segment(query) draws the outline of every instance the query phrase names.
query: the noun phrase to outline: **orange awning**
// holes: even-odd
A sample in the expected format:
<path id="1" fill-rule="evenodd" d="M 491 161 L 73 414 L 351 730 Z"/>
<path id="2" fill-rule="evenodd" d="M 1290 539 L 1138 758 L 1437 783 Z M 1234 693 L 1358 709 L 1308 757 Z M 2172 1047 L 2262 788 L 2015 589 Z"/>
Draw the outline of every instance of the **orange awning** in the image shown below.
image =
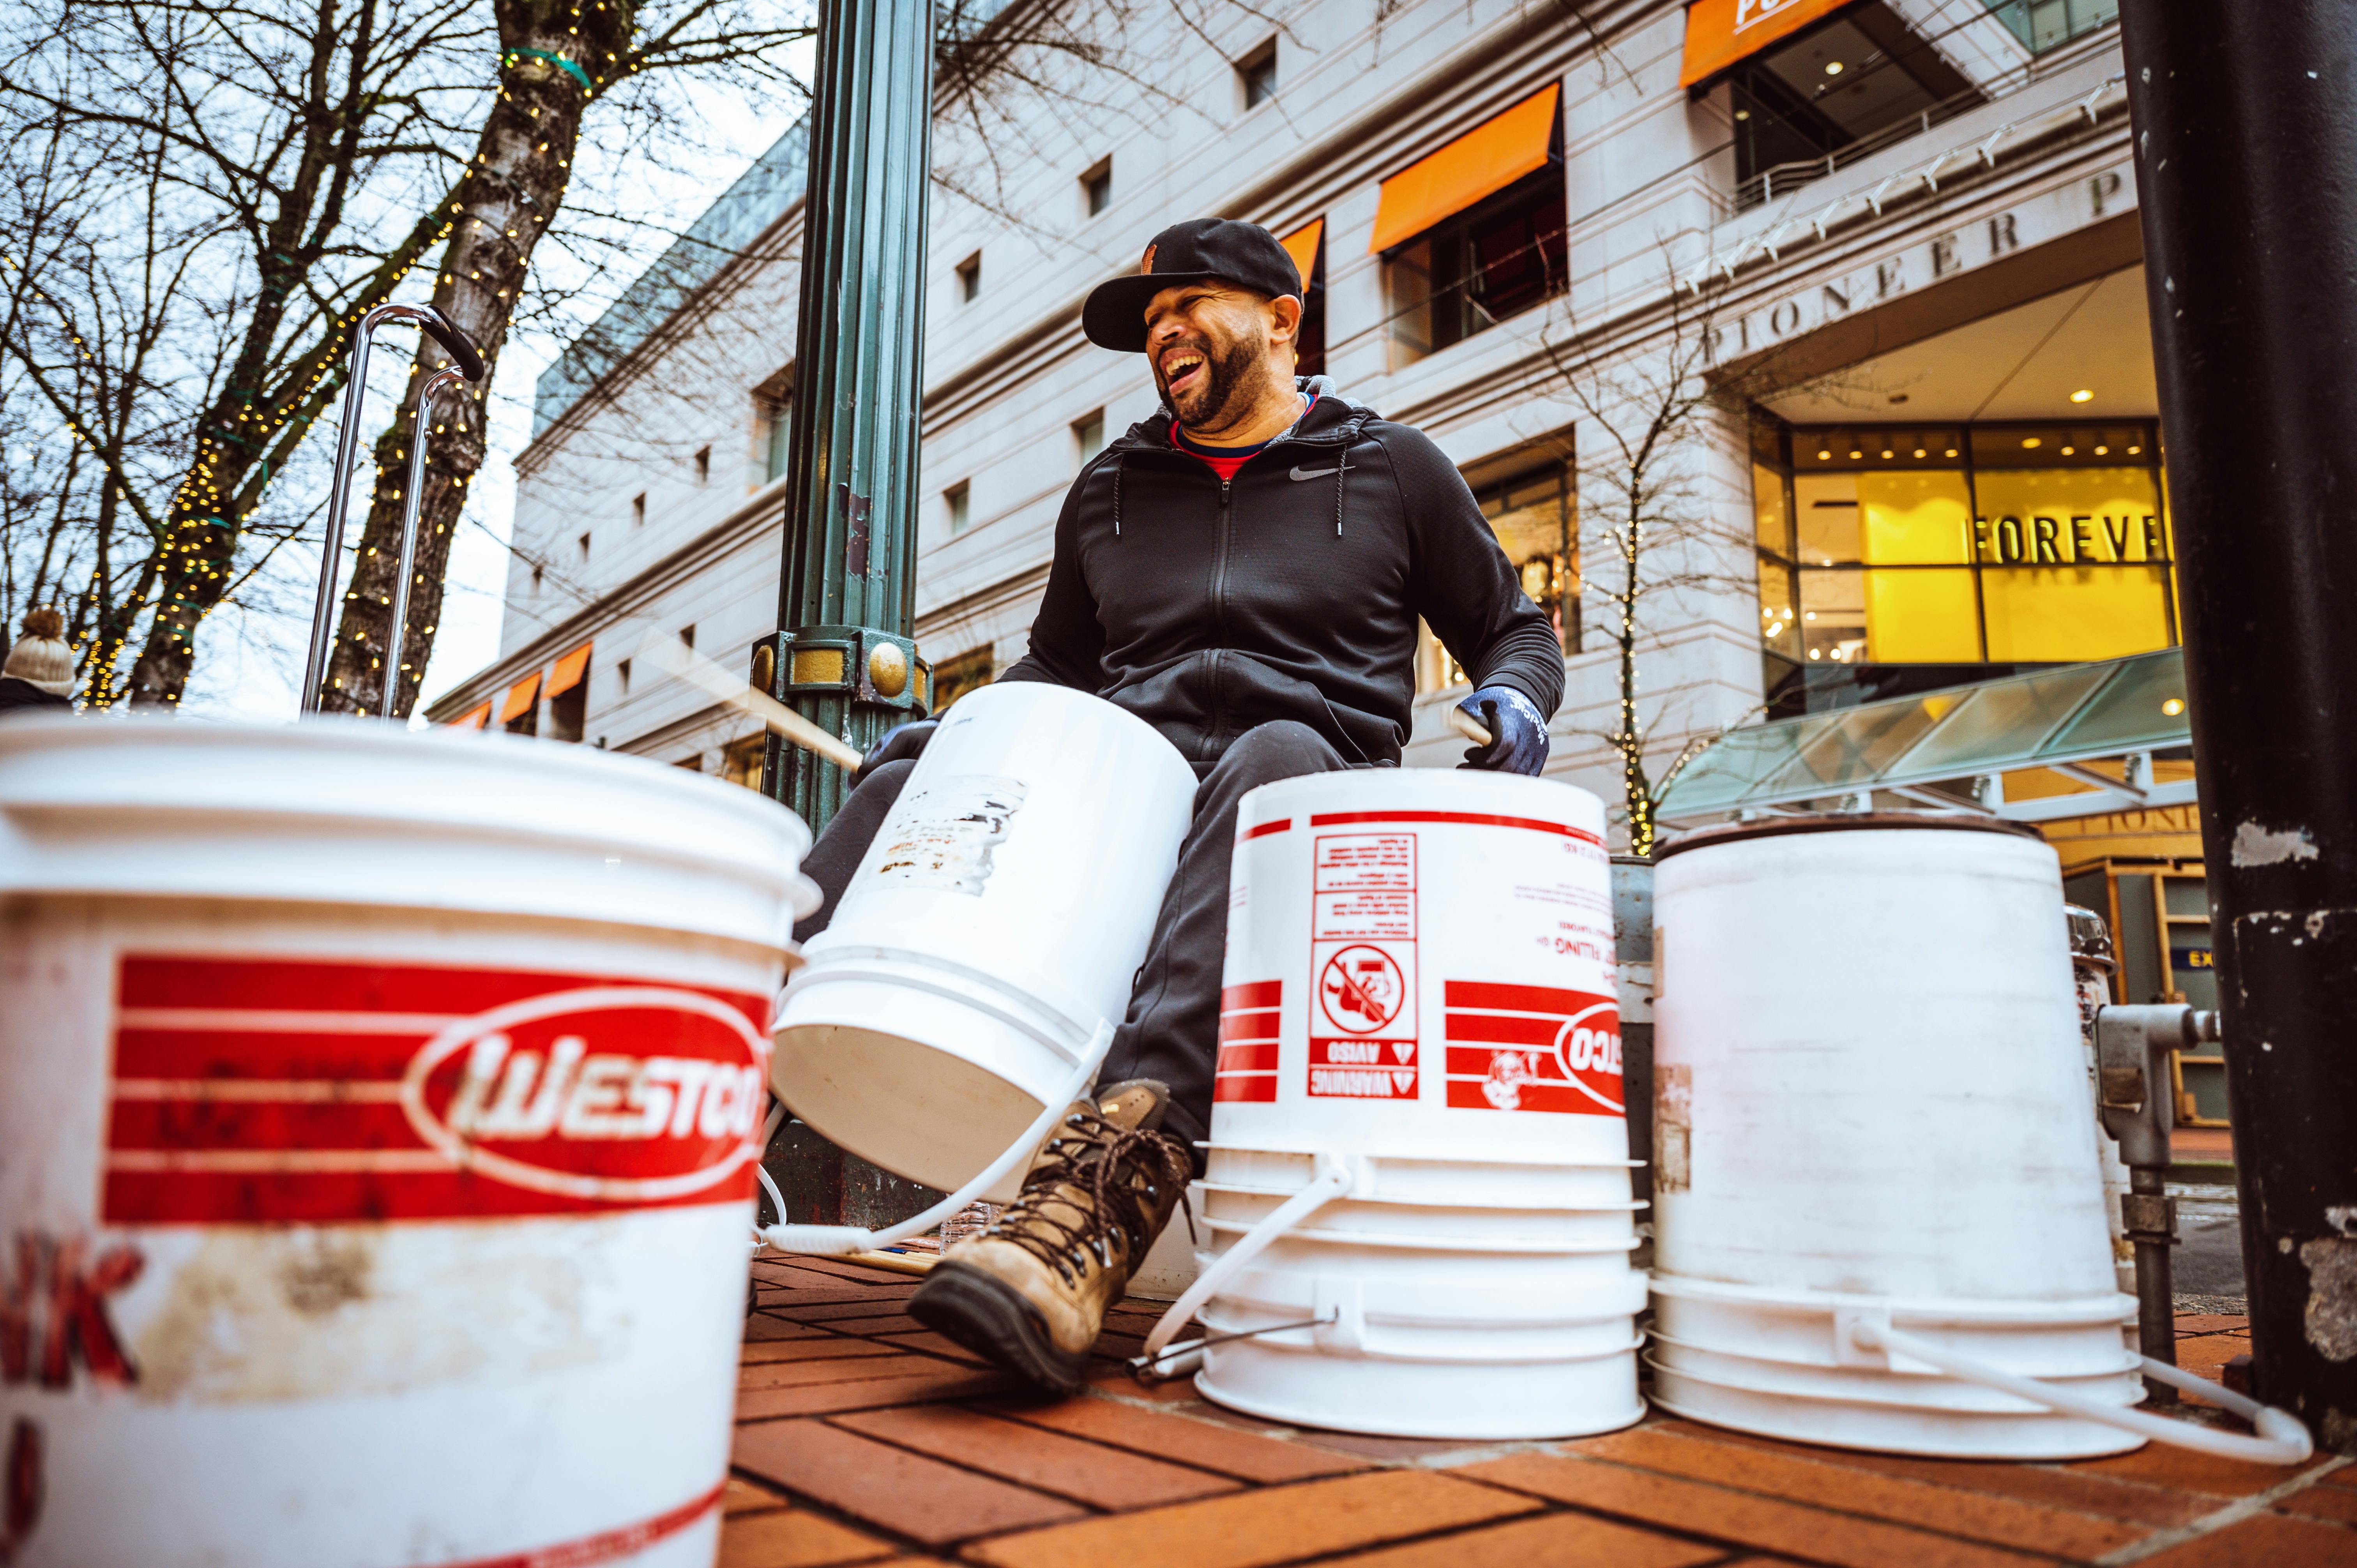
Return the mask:
<path id="1" fill-rule="evenodd" d="M 1383 252 L 1544 166 L 1548 160 L 1560 92 L 1559 82 L 1498 115 L 1382 183 L 1380 205 L 1370 251 Z"/>
<path id="2" fill-rule="evenodd" d="M 487 700 L 452 722 L 447 727 L 468 730 L 479 730 L 483 728 L 490 718 L 492 703 Z"/>
<path id="3" fill-rule="evenodd" d="M 1680 86 L 1688 88 L 1849 4 L 1853 0 L 1691 0 L 1687 9 Z"/>
<path id="4" fill-rule="evenodd" d="M 500 704 L 499 721 L 503 724 L 511 722 L 532 707 L 536 698 L 542 677 L 541 672 L 536 671 L 509 687 Z"/>
<path id="5" fill-rule="evenodd" d="M 1313 280 L 1318 250 L 1322 236 L 1323 221 L 1321 217 L 1284 237 L 1280 242 L 1294 262 L 1302 281 L 1305 299 Z"/>
<path id="6" fill-rule="evenodd" d="M 545 691 L 546 697 L 554 699 L 571 690 L 579 683 L 586 671 L 594 644 L 586 642 L 558 659 L 549 672 Z"/>

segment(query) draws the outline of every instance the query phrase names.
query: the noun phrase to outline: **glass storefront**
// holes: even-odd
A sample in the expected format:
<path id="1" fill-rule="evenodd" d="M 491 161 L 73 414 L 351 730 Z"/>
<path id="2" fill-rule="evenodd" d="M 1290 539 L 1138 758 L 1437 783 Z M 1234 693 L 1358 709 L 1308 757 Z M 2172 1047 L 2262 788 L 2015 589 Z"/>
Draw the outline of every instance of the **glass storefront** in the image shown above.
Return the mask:
<path id="1" fill-rule="evenodd" d="M 1531 600 L 1551 620 L 1559 645 L 1568 656 L 1581 651 L 1581 593 L 1572 467 L 1568 463 L 1557 461 L 1503 480 L 1486 481 L 1473 485 L 1474 497 Z M 1418 691 L 1429 691 L 1466 682 L 1467 674 L 1426 628 L 1419 633 Z"/>
<path id="2" fill-rule="evenodd" d="M 2177 619 L 2157 427 L 2149 421 L 2061 424 L 1762 426 L 1754 435 L 1754 492 L 1762 630 L 1770 694 L 1781 711 L 1803 711 L 1983 678 L 1998 671 L 2113 658 L 2174 645 Z"/>

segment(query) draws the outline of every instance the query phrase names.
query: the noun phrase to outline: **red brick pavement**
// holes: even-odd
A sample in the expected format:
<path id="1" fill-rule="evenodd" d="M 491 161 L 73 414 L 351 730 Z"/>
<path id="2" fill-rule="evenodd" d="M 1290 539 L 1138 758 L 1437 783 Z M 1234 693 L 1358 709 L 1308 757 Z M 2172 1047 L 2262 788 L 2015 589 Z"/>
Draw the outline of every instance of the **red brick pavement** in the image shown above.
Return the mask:
<path id="1" fill-rule="evenodd" d="M 1105 1369 L 1078 1399 L 1044 1401 L 911 1323 L 901 1309 L 914 1280 L 837 1260 L 758 1261 L 761 1306 L 747 1325 L 732 1481 L 723 1532 L 722 1568 L 791 1568 L 948 1562 L 1000 1568 L 1245 1568 L 1310 1563 L 1368 1568 L 1752 1568 L 1805 1563 L 1852 1568 L 2022 1568 L 2026 1563 L 2151 1563 L 2156 1568 L 2357 1568 L 2357 1466 L 2326 1456 L 2296 1472 L 2216 1460 L 2166 1447 L 2069 1465 L 1974 1463 L 1860 1454 L 1770 1441 L 1658 1415 L 1625 1432 L 1566 1443 L 1464 1445 L 1289 1429 L 1217 1409 L 1183 1383 L 1141 1387 L 1117 1365 L 1159 1306 L 1125 1302 L 1100 1348 Z M 2181 1318 L 2180 1363 L 2209 1375 L 2249 1342 L 2241 1318 Z"/>

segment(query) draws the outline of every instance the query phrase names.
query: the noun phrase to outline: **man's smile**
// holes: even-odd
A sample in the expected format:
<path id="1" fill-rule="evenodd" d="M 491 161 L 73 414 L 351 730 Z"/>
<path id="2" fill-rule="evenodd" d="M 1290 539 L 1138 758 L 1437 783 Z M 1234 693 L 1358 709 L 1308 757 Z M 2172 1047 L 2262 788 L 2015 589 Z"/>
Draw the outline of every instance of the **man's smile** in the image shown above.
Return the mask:
<path id="1" fill-rule="evenodd" d="M 1199 349 L 1182 347 L 1165 351 L 1160 365 L 1167 391 L 1174 396 L 1196 382 L 1205 373 L 1206 356 Z"/>

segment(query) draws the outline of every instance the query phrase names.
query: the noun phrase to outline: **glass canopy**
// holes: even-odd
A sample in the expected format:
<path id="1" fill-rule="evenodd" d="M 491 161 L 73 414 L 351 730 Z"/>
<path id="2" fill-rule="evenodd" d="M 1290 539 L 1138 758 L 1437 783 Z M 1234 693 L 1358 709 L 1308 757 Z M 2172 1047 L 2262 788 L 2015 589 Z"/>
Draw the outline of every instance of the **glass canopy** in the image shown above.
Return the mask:
<path id="1" fill-rule="evenodd" d="M 2139 768 L 2132 759 L 2190 744 L 2181 650 L 2171 649 L 2100 663 L 2061 666 L 1964 687 L 1732 730 L 1697 756 L 1674 780 L 1659 809 L 1663 821 L 1687 822 L 1883 790 L 1946 807 L 2037 820 L 2191 800 L 2190 785 L 2149 785 L 2149 765 Z M 2094 787 L 2084 794 L 2047 797 L 2007 811 L 1990 790 L 1975 791 L 1973 781 L 2026 768 L 2058 768 Z M 2086 768 L 2084 764 L 2108 758 L 2131 758 L 2116 780 Z"/>

